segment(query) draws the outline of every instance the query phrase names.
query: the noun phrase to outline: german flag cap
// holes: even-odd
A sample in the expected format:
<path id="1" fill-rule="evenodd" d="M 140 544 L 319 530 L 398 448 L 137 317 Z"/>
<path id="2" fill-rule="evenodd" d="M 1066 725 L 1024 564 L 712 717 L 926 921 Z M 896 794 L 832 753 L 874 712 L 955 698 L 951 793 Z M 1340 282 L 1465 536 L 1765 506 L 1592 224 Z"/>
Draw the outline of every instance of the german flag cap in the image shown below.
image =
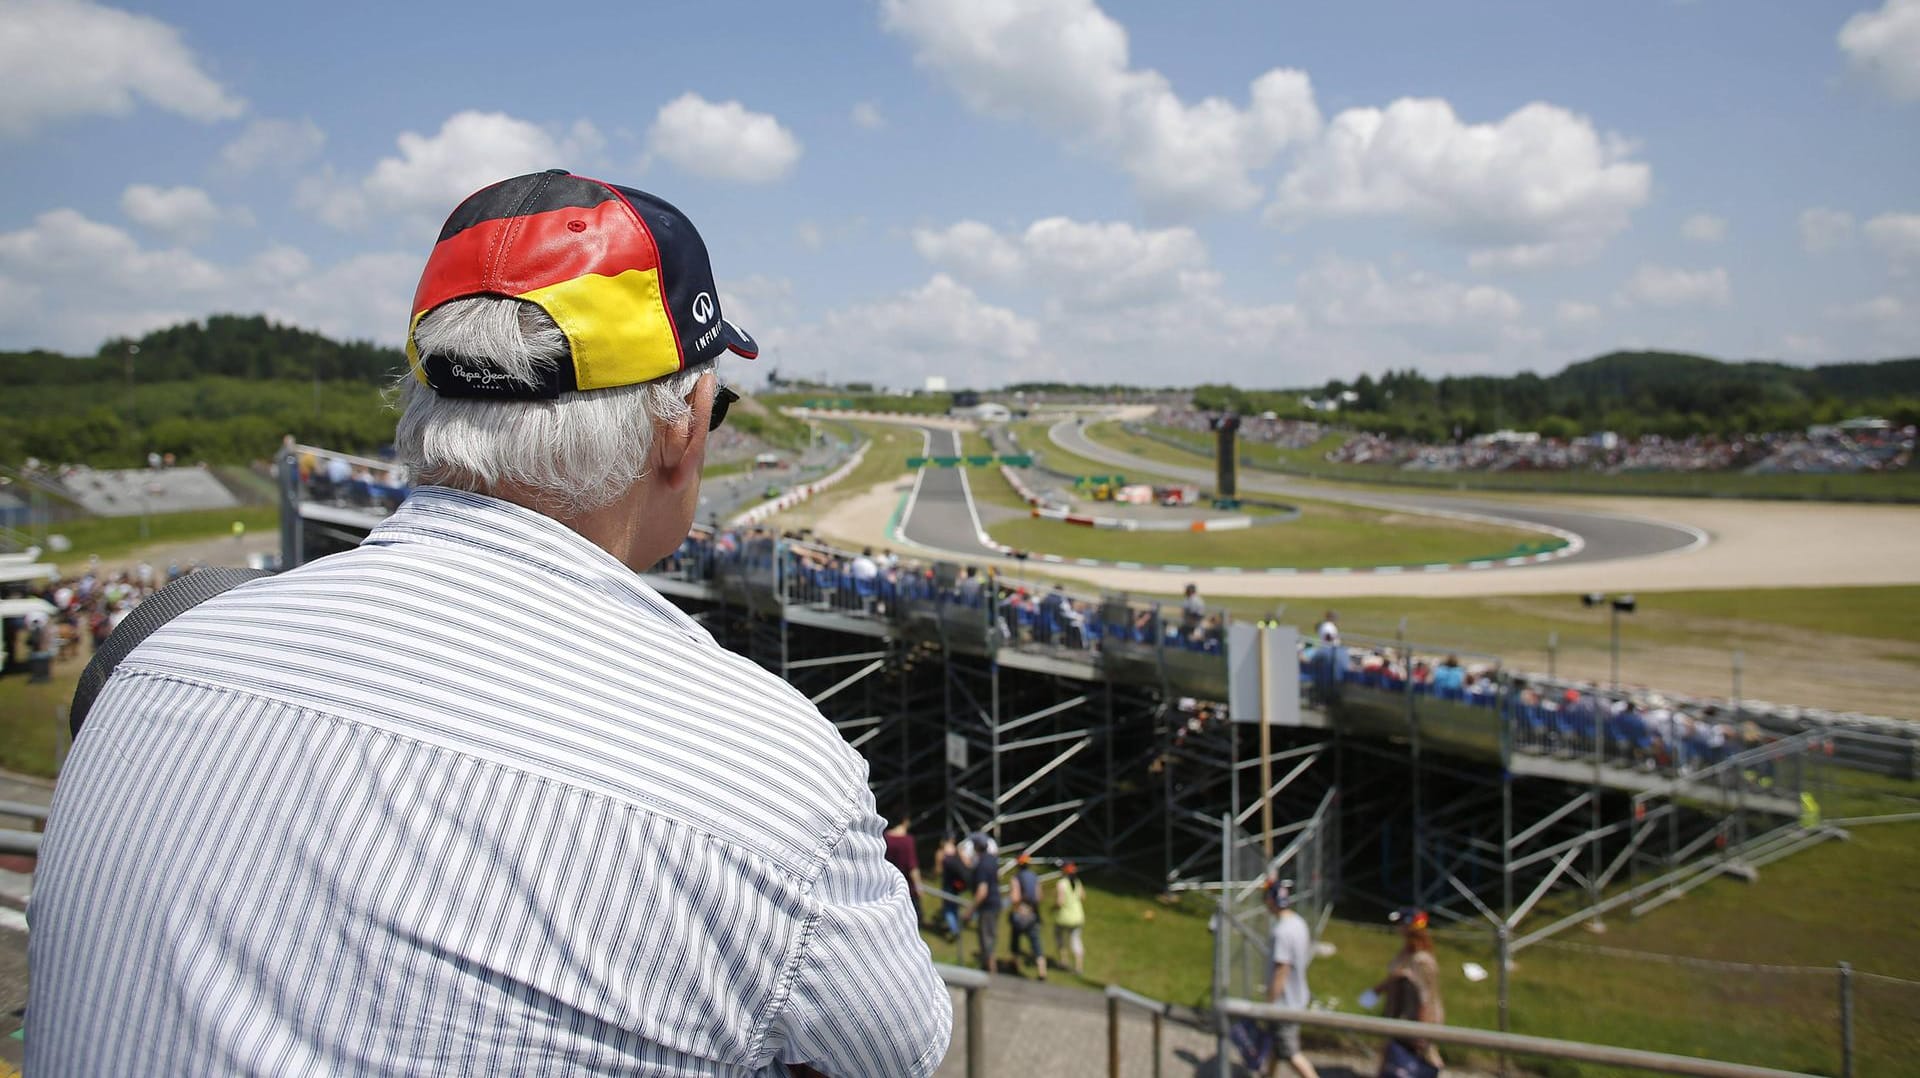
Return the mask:
<path id="1" fill-rule="evenodd" d="M 444 396 L 502 399 L 554 399 L 564 392 L 603 389 L 649 381 L 714 359 L 725 349 L 750 359 L 759 353 L 754 339 L 722 316 L 706 246 L 690 221 L 676 208 L 651 194 L 557 170 L 515 177 L 484 188 L 461 203 L 445 223 L 423 273 L 411 309 L 407 353 L 415 376 Z M 422 359 L 413 332 L 426 313 L 451 300 L 476 296 L 505 296 L 536 304 L 554 320 L 566 337 L 570 353 L 533 385 L 506 377 L 491 364 L 440 354 Z"/>

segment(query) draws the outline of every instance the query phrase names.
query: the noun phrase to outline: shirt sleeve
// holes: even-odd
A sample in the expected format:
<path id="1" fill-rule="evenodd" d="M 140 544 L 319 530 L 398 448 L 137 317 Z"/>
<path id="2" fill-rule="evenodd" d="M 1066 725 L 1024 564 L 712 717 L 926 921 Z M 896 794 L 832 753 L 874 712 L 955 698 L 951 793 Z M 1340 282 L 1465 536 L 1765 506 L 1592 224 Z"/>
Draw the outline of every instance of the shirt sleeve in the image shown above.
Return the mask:
<path id="1" fill-rule="evenodd" d="M 785 1005 L 772 1028 L 779 1060 L 806 1063 L 835 1078 L 920 1078 L 933 1072 L 944 1058 L 951 1034 L 953 1008 L 949 993 L 933 968 L 930 954 L 918 931 L 904 876 L 885 860 L 884 826 L 868 797 L 830 856 L 812 892 L 816 913 Z"/>

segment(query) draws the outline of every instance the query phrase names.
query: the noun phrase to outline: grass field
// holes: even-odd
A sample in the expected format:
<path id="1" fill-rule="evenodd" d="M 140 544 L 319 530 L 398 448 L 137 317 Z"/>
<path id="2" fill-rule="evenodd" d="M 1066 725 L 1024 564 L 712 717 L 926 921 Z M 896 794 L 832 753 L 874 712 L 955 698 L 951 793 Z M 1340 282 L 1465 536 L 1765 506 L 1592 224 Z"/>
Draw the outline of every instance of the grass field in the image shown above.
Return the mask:
<path id="1" fill-rule="evenodd" d="M 1609 474 L 1586 472 L 1438 472 L 1405 470 L 1394 466 L 1338 463 L 1325 460 L 1325 454 L 1345 442 L 1345 435 L 1330 435 L 1311 446 L 1297 450 L 1243 440 L 1239 444 L 1242 461 L 1250 466 L 1332 481 L 1431 488 L 1569 494 L 1642 495 L 1907 502 L 1920 501 L 1920 467 L 1879 474 L 1779 474 L 1644 472 Z M 1139 439 L 1159 446 L 1159 453 L 1130 450 L 1155 459 L 1181 461 L 1184 456 L 1213 457 L 1213 441 L 1205 434 L 1173 428 L 1151 427 L 1155 434 L 1188 447 L 1188 452 L 1153 439 Z M 1088 436 L 1104 444 L 1122 445 L 1108 430 L 1118 424 L 1102 424 L 1088 429 Z"/>
<path id="2" fill-rule="evenodd" d="M 989 455 L 993 453 L 992 444 L 976 429 L 969 429 L 961 432 L 962 455 L 967 456 Z"/>
<path id="3" fill-rule="evenodd" d="M 89 555 L 97 555 L 103 560 L 119 559 L 142 547 L 152 544 L 214 538 L 231 534 L 233 523 L 239 521 L 249 533 L 274 531 L 279 525 L 278 505 L 256 505 L 236 508 L 149 515 L 144 521 L 145 537 L 141 517 L 91 517 L 62 522 L 52 529 L 67 538 L 71 549 L 49 557 L 64 566 L 84 565 Z"/>
<path id="4" fill-rule="evenodd" d="M 1041 518 L 1014 519 L 989 526 L 993 538 L 1018 549 L 1103 560 L 1193 566 L 1290 567 L 1307 568 L 1458 562 L 1506 556 L 1522 548 L 1540 550 L 1553 541 L 1537 533 L 1466 521 L 1404 516 L 1364 508 L 1306 502 L 1298 519 L 1268 526 L 1217 532 L 1167 532 L 1094 529 Z"/>
<path id="5" fill-rule="evenodd" d="M 1051 442 L 1046 433 L 1056 420 L 1028 420 L 1011 426 L 1022 448 L 1035 455 L 1036 463 L 1051 471 L 1077 476 L 1114 475 L 1115 467 L 1076 455 Z M 1179 481 L 1163 473 L 1128 474 L 1127 478 L 1132 482 L 1171 483 Z M 1161 446 L 1163 454 L 1159 459 L 1174 461 L 1184 466 L 1196 464 L 1181 458 L 1180 451 L 1170 446 Z"/>
<path id="6" fill-rule="evenodd" d="M 1911 979 L 1920 959 L 1920 933 L 1911 932 L 1913 889 L 1920 875 L 1920 823 L 1858 827 L 1850 842 L 1830 842 L 1764 869 L 1757 884 L 1721 879 L 1642 919 L 1614 918 L 1603 937 L 1576 930 L 1519 954 L 1511 974 L 1511 1027 L 1515 1032 L 1709 1057 L 1816 1073 L 1838 1072 L 1837 961 L 1850 961 L 1857 970 Z M 1103 883 L 1089 878 L 1086 977 L 1052 972 L 1058 982 L 1099 987 L 1112 983 L 1173 1003 L 1199 1006 L 1208 1003 L 1212 947 L 1207 900 L 1192 895 L 1171 906 L 1144 892 Z M 1856 976 L 1856 1074 L 1911 1074 L 1920 1043 L 1920 988 Z M 1360 993 L 1380 979 L 1399 942 L 1385 924 L 1334 919 L 1322 937 L 1336 953 L 1314 960 L 1309 978 L 1318 1001 L 1357 1014 Z M 1490 932 L 1447 928 L 1439 938 L 1443 995 L 1450 1023 L 1490 1029 L 1498 1026 L 1496 981 L 1469 982 L 1461 963 L 1495 968 Z M 1673 962 L 1673 957 L 1795 968 L 1795 972 L 1736 972 Z M 1549 1074 L 1613 1074 L 1611 1069 L 1542 1063 Z M 956 948 L 939 935 L 925 935 L 937 959 L 953 961 Z M 1448 1060 L 1493 1066 L 1489 1055 L 1447 1050 Z M 1878 808 L 1912 810 L 1913 801 L 1882 796 Z M 1009 930 L 1001 927 L 1002 970 L 1010 955 Z"/>
<path id="7" fill-rule="evenodd" d="M 0 769 L 50 778 L 57 773 L 59 760 L 65 744 L 65 716 L 84 665 L 84 659 L 57 663 L 52 679 L 46 683 L 30 684 L 24 672 L 25 658 L 21 651 L 18 668 L 9 662 L 9 671 L 19 670 L 0 680 Z"/>
<path id="8" fill-rule="evenodd" d="M 781 515 L 783 528 L 809 528 L 837 504 L 865 492 L 875 484 L 901 476 L 907 472 L 906 458 L 921 453 L 923 440 L 919 431 L 893 424 L 846 421 L 842 424 L 869 440 L 867 452 L 859 467 L 834 487 Z"/>
<path id="9" fill-rule="evenodd" d="M 1623 684 L 1705 696 L 1730 697 L 1738 652 L 1741 698 L 1920 720 L 1920 587 L 1846 587 L 1657 592 L 1640 592 L 1636 612 L 1621 619 L 1620 671 Z M 1368 597 L 1288 599 L 1221 598 L 1210 601 L 1243 617 L 1265 616 L 1284 606 L 1282 620 L 1308 632 L 1328 608 L 1336 611 L 1345 635 L 1393 639 L 1404 620 L 1407 639 L 1433 648 L 1496 657 L 1509 669 L 1546 672 L 1605 685 L 1611 676 L 1610 633 L 1607 612 L 1584 607 L 1575 595 L 1450 598 Z"/>

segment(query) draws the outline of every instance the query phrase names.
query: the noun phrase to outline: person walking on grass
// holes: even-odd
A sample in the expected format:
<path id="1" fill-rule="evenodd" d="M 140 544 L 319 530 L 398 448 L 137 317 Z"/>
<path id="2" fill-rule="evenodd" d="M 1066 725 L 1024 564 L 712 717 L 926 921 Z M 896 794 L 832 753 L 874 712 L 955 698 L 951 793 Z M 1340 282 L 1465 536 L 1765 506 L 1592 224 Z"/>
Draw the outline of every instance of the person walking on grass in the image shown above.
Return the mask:
<path id="1" fill-rule="evenodd" d="M 1268 884 L 1265 899 L 1273 918 L 1270 941 L 1272 962 L 1267 990 L 1267 1001 L 1294 1009 L 1306 1009 L 1312 999 L 1306 972 L 1314 954 L 1311 934 L 1305 920 L 1293 907 L 1292 880 L 1281 880 Z M 1271 1026 L 1275 1045 L 1265 1068 L 1265 1078 L 1273 1078 L 1281 1061 L 1286 1061 L 1299 1078 L 1318 1078 L 1316 1069 L 1302 1051 L 1299 1023 L 1277 1022 Z"/>
<path id="2" fill-rule="evenodd" d="M 998 914 L 1003 904 L 998 875 L 998 867 L 991 840 L 976 833 L 970 840 L 974 862 L 969 880 L 972 897 L 964 918 L 975 925 L 981 966 L 989 975 L 997 971 Z"/>
<path id="3" fill-rule="evenodd" d="M 1409 908 L 1394 912 L 1390 919 L 1401 928 L 1404 944 L 1389 966 L 1386 977 L 1370 990 L 1384 1001 L 1384 1017 L 1417 1022 L 1445 1024 L 1445 1011 L 1439 988 L 1439 967 L 1433 948 L 1428 916 L 1424 911 Z M 1425 1063 L 1436 1073 L 1445 1065 L 1436 1046 L 1429 1040 L 1395 1038 L 1383 1046 L 1381 1074 L 1412 1073 L 1399 1057 L 1411 1057 Z"/>
<path id="4" fill-rule="evenodd" d="M 916 841 L 910 831 L 911 816 L 903 811 L 895 824 L 884 833 L 886 860 L 902 873 L 908 882 L 909 895 L 917 923 L 924 924 L 924 911 L 922 905 L 922 877 L 919 865 Z"/>
<path id="5" fill-rule="evenodd" d="M 1037 874 L 1032 867 L 1029 855 L 1021 852 L 1016 859 L 1017 868 L 1013 878 L 1009 921 L 1012 932 L 1011 942 L 1016 970 L 1020 961 L 1022 940 L 1027 943 L 1036 970 L 1037 980 L 1047 980 L 1047 960 L 1041 946 L 1041 889 Z"/>
<path id="6" fill-rule="evenodd" d="M 1053 922 L 1056 945 L 1055 953 L 1076 976 L 1084 973 L 1084 950 L 1082 932 L 1085 922 L 1085 891 L 1075 862 L 1069 861 L 1062 866 L 1062 877 L 1055 883 L 1053 903 Z"/>

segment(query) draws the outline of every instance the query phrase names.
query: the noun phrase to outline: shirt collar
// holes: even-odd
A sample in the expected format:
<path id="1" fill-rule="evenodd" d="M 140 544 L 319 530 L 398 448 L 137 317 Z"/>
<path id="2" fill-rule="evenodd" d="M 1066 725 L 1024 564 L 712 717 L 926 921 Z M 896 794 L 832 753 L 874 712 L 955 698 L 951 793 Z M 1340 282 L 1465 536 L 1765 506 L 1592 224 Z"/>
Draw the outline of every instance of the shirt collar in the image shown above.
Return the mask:
<path id="1" fill-rule="evenodd" d="M 524 563 L 536 572 L 559 577 L 607 594 L 662 621 L 697 640 L 712 643 L 712 635 L 611 554 L 557 520 L 520 505 L 482 494 L 433 485 L 416 488 L 395 512 L 372 530 L 362 545 L 428 545 L 481 551 Z"/>

